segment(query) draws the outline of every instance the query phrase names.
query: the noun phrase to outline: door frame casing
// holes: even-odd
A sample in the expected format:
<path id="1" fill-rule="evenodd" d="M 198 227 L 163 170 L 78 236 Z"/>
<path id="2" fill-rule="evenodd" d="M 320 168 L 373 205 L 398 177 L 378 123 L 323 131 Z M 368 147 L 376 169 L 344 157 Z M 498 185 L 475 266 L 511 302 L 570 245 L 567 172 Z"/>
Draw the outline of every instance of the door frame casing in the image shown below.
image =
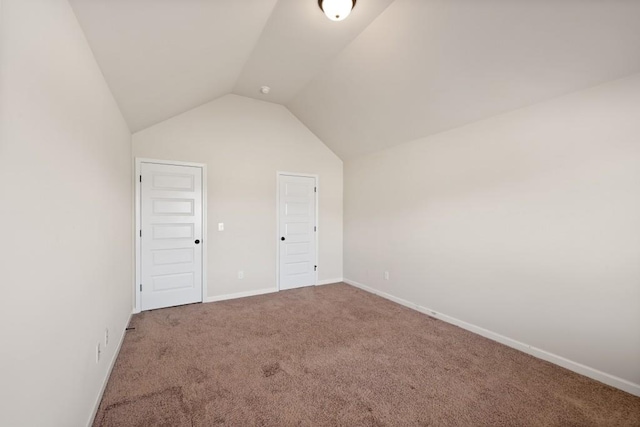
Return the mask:
<path id="1" fill-rule="evenodd" d="M 143 163 L 149 163 L 173 166 L 182 166 L 197 167 L 202 170 L 202 251 L 201 255 L 202 281 L 201 285 L 202 289 L 202 295 L 201 302 L 205 302 L 207 298 L 207 248 L 208 244 L 207 223 L 207 168 L 206 164 L 200 163 L 144 158 L 135 157 L 135 169 L 134 180 L 135 190 L 134 213 L 135 213 L 134 230 L 135 248 L 134 255 L 135 261 L 134 300 L 134 313 L 141 313 L 141 294 L 139 284 L 140 286 L 142 278 L 141 263 L 142 259 L 141 248 L 141 239 L 140 232 L 142 224 L 141 211 L 141 183 L 139 177 L 141 174 L 141 168 Z"/>
<path id="2" fill-rule="evenodd" d="M 314 178 L 316 190 L 314 194 L 315 198 L 315 217 L 314 226 L 316 227 L 315 238 L 315 255 L 314 264 L 319 268 L 318 264 L 319 248 L 319 194 L 320 190 L 319 177 L 317 174 L 310 174 L 290 172 L 278 171 L 276 173 L 276 285 L 277 291 L 280 291 L 280 236 L 281 238 L 280 229 L 280 176 L 288 176 Z M 314 286 L 318 285 L 318 268 L 314 273 Z"/>

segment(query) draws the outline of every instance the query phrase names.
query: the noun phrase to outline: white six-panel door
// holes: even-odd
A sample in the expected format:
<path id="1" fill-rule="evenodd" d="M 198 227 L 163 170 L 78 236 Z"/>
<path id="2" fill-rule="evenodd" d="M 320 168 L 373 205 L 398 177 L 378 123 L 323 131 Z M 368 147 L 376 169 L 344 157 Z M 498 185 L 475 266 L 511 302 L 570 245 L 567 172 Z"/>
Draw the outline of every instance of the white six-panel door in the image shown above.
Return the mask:
<path id="1" fill-rule="evenodd" d="M 202 301 L 202 231 L 203 227 L 202 206 L 202 169 L 197 167 L 147 163 L 141 163 L 140 199 L 141 205 L 141 262 L 140 305 L 141 311 Z"/>
<path id="2" fill-rule="evenodd" d="M 280 290 L 316 285 L 316 181 L 314 177 L 279 175 L 279 286 Z"/>

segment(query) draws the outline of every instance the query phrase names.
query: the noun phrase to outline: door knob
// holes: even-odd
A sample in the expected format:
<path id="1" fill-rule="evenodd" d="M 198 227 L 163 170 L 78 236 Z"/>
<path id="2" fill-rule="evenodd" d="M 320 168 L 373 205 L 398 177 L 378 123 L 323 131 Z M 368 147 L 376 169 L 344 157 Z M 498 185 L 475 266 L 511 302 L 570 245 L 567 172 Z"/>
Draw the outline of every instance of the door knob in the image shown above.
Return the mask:
<path id="1" fill-rule="evenodd" d="M 195 242 L 195 244 L 199 244 L 200 242 L 200 240 L 196 239 Z"/>
<path id="2" fill-rule="evenodd" d="M 285 241 L 285 237 L 281 237 L 281 241 Z"/>

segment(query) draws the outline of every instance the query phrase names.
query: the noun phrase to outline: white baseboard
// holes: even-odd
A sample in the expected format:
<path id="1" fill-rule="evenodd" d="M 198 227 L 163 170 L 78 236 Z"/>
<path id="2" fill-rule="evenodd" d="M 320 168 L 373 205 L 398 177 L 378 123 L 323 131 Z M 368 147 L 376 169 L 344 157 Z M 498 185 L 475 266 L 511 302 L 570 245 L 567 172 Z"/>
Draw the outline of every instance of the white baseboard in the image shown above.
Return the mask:
<path id="1" fill-rule="evenodd" d="M 276 292 L 278 292 L 277 286 L 272 288 L 267 288 L 251 291 L 242 292 L 231 294 L 220 295 L 211 297 L 207 297 L 203 302 L 213 302 L 241 298 L 260 295 Z"/>
<path id="2" fill-rule="evenodd" d="M 444 321 L 505 345 L 516 349 L 533 356 L 557 365 L 606 384 L 637 396 L 640 396 L 640 385 L 607 373 L 598 370 L 549 352 L 510 338 L 467 322 L 461 320 L 435 311 L 419 305 L 348 279 L 342 280 L 348 284 L 374 294 L 425 314 Z"/>
<path id="3" fill-rule="evenodd" d="M 87 424 L 88 427 L 92 427 L 105 391 L 107 384 L 113 369 L 116 361 L 119 354 L 126 335 L 126 329 L 129 325 L 132 317 L 134 313 L 132 312 L 129 317 L 125 325 L 125 329 L 123 330 L 117 346 L 113 354 L 112 360 L 110 361 L 108 370 L 99 393 L 96 400 L 94 404 L 94 408 L 92 413 Z"/>
<path id="4" fill-rule="evenodd" d="M 334 278 L 336 279 L 331 279 L 321 280 L 316 283 L 316 286 L 331 284 L 343 282 L 343 278 Z"/>
<path id="5" fill-rule="evenodd" d="M 247 297 L 261 295 L 271 293 L 278 292 L 277 286 L 272 288 L 267 288 L 251 291 L 242 292 L 230 294 L 221 295 L 210 297 L 205 298 L 204 302 L 206 303 Z M 316 285 L 323 285 L 337 283 L 344 281 L 342 278 L 336 278 L 334 279 L 323 280 L 316 283 Z"/>

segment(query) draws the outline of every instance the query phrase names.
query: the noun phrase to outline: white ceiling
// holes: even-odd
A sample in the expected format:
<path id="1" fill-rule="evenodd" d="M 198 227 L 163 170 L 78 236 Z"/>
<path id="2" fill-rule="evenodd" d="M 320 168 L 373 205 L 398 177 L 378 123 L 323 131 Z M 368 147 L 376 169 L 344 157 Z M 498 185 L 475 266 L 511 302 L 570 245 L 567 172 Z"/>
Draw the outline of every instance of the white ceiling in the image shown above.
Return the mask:
<path id="1" fill-rule="evenodd" d="M 316 0 L 70 0 L 72 6 L 107 81 L 131 129 L 135 132 L 231 92 L 284 104 L 289 101 L 317 74 L 318 70 L 355 38 L 393 0 L 362 0 L 348 20 L 340 23 L 329 21 L 319 8 Z M 263 84 L 273 88 L 268 98 L 260 94 L 259 89 Z"/>
<path id="2" fill-rule="evenodd" d="M 279 0 L 241 74 L 233 92 L 237 94 L 252 97 L 259 97 L 258 87 L 266 84 L 272 88 L 268 98 L 261 97 L 272 102 L 286 104 L 306 85 L 338 54 L 384 10 L 394 0 L 361 0 L 346 21 L 334 22 L 326 18 L 318 6 L 317 0 Z"/>
<path id="3" fill-rule="evenodd" d="M 230 92 L 284 104 L 343 159 L 350 158 L 431 134 L 640 71 L 640 0 L 359 0 L 350 17 L 341 22 L 330 22 L 320 11 L 315 0 L 70 0 L 99 64 L 132 131 L 137 131 Z M 263 84 L 273 88 L 269 96 L 258 93 Z"/>
<path id="4" fill-rule="evenodd" d="M 130 128 L 135 132 L 216 98 L 231 92 L 270 15 L 277 0 L 69 0 L 89 42 L 97 61 Z"/>

